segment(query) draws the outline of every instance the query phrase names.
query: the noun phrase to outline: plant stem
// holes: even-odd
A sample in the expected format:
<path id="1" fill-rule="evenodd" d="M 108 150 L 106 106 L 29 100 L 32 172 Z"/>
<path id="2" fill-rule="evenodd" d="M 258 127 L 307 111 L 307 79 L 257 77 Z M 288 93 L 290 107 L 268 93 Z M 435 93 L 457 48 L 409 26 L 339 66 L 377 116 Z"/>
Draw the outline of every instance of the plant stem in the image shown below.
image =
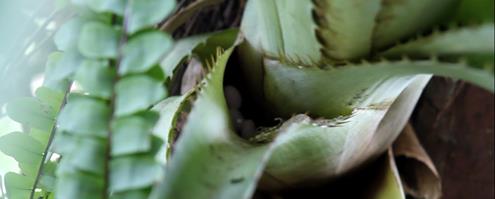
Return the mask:
<path id="1" fill-rule="evenodd" d="M 128 18 L 130 10 L 129 7 L 129 3 L 127 3 L 124 12 L 123 21 L 122 36 L 119 42 L 119 46 L 118 55 L 116 60 L 111 62 L 117 74 L 113 80 L 112 95 L 110 101 L 110 120 L 108 124 L 108 135 L 106 149 L 105 153 L 106 159 L 104 167 L 105 178 L 104 181 L 104 188 L 103 197 L 104 199 L 108 198 L 110 191 L 109 192 L 110 178 L 110 166 L 109 162 L 111 161 L 112 157 L 111 153 L 112 135 L 113 133 L 111 125 L 114 117 L 115 111 L 116 90 L 115 87 L 116 83 L 120 80 L 120 76 L 118 75 L 119 67 L 122 57 L 122 49 L 123 45 L 127 42 L 127 26 Z M 113 23 L 115 23 L 116 16 L 114 15 Z"/>
<path id="2" fill-rule="evenodd" d="M 38 170 L 30 195 L 30 199 L 33 199 L 36 187 L 37 187 L 40 179 L 43 173 L 44 168 L 45 166 L 45 162 L 48 156 L 49 150 L 53 141 L 54 136 L 56 132 L 56 118 L 50 133 L 49 138 L 44 151 L 40 166 L 39 166 Z M 69 84 L 64 94 L 63 100 L 58 110 L 60 110 L 64 107 L 67 102 L 67 96 L 70 92 L 70 89 L 72 84 Z"/>

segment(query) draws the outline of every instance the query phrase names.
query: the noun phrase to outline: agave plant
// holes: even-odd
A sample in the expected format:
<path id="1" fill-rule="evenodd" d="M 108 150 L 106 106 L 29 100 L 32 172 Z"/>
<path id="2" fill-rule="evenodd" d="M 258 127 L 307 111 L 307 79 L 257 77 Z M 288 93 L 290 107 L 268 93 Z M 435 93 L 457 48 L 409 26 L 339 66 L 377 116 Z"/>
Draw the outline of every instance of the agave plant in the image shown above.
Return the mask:
<path id="1" fill-rule="evenodd" d="M 493 1 L 487 0 L 396 0 L 251 0 L 247 2 L 240 28 L 180 38 L 174 42 L 170 35 L 202 7 L 221 2 L 214 0 L 199 0 L 182 9 L 176 10 L 174 0 L 72 0 L 67 9 L 74 15 L 53 36 L 58 51 L 48 57 L 43 86 L 37 89 L 36 96 L 14 100 L 5 107 L 9 117 L 24 125 L 24 132 L 14 132 L 0 137 L 0 150 L 16 159 L 21 169 L 20 173 L 11 172 L 5 175 L 7 198 L 149 198 L 153 199 L 236 198 L 251 198 L 256 189 L 271 192 L 325 182 L 348 174 L 376 160 L 380 161 L 376 190 L 366 198 L 404 198 L 408 187 L 402 183 L 394 159 L 394 154 L 409 154 L 403 143 L 418 145 L 410 131 L 391 148 L 408 120 L 431 74 L 461 79 L 494 92 L 493 62 L 494 52 Z M 422 197 L 439 198 L 438 194 L 428 194 Z M 435 174 L 434 167 L 426 163 Z"/>

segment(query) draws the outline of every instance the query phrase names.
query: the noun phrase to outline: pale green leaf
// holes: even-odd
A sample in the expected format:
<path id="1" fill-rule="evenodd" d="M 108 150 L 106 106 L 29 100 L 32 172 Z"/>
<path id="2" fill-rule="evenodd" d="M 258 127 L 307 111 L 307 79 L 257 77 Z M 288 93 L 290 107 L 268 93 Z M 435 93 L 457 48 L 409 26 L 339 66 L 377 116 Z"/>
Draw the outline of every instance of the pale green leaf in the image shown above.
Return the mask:
<path id="1" fill-rule="evenodd" d="M 84 91 L 90 95 L 100 97 L 104 99 L 108 99 L 112 96 L 113 82 L 116 74 L 109 66 L 107 61 L 85 60 L 77 72 L 74 79 L 78 82 Z"/>
<path id="2" fill-rule="evenodd" d="M 175 0 L 129 0 L 130 8 L 130 13 L 128 17 L 127 33 L 132 34 L 136 32 L 145 28 L 151 27 L 156 24 L 157 24 L 170 14 L 175 7 Z"/>
<path id="3" fill-rule="evenodd" d="M 118 29 L 110 25 L 99 22 L 88 22 L 83 26 L 79 40 L 78 45 L 79 51 L 85 56 L 89 58 L 114 58 L 118 55 L 119 31 Z"/>
<path id="4" fill-rule="evenodd" d="M 112 155 L 115 156 L 125 155 L 146 152 L 151 149 L 151 131 L 155 123 L 158 119 L 158 114 L 154 112 L 149 111 L 140 114 L 128 116 L 120 117 L 115 120 L 112 124 L 112 128 L 113 132 L 112 137 Z"/>
<path id="5" fill-rule="evenodd" d="M 86 21 L 84 19 L 77 17 L 74 18 L 64 23 L 59 29 L 54 36 L 54 41 L 58 49 L 59 50 L 64 51 L 77 48 L 78 43 L 77 43 L 82 27 Z"/>
<path id="6" fill-rule="evenodd" d="M 6 108 L 8 116 L 14 120 L 25 125 L 36 128 L 46 131 L 50 131 L 55 121 L 54 118 L 55 118 L 56 110 L 50 106 L 42 102 L 38 99 L 31 97 L 23 97 L 15 100 L 7 104 L 7 108 Z"/>
<path id="7" fill-rule="evenodd" d="M 77 173 L 68 175 L 58 176 L 59 179 L 57 180 L 56 185 L 55 198 L 59 199 L 80 198 L 88 199 L 99 198 L 103 198 L 104 194 L 103 185 L 103 178 L 99 177 L 92 176 L 88 174 L 80 173 Z"/>
<path id="8" fill-rule="evenodd" d="M 127 2 L 127 0 L 80 0 L 83 1 L 88 6 L 92 9 L 97 12 L 111 12 L 118 15 L 123 15 L 124 13 L 125 6 Z"/>
<path id="9" fill-rule="evenodd" d="M 107 135 L 109 116 L 110 118 L 110 111 L 105 102 L 88 96 L 70 95 L 68 102 L 62 110 L 58 118 L 58 128 L 61 130 L 76 134 L 97 136 L 98 137 L 106 137 Z"/>
<path id="10" fill-rule="evenodd" d="M 73 136 L 67 138 L 74 140 L 63 144 L 69 144 L 74 145 L 67 149 L 69 150 L 64 151 L 61 161 L 57 170 L 57 177 L 69 173 L 73 173 L 77 172 L 82 171 L 90 173 L 94 175 L 100 175 L 100 176 L 104 174 L 105 154 L 106 145 L 105 140 L 99 139 L 88 138 Z"/>
<path id="11" fill-rule="evenodd" d="M 71 68 L 78 67 L 73 63 L 72 62 L 71 66 L 64 66 L 61 64 L 62 60 L 64 57 L 64 53 L 58 52 L 54 52 L 48 56 L 48 58 L 45 69 L 45 75 L 43 85 L 44 86 L 51 89 L 62 92 L 66 90 L 66 89 L 69 85 L 69 82 L 65 75 L 59 75 L 61 74 L 56 71 L 68 71 L 62 67 L 66 67 Z"/>
<path id="12" fill-rule="evenodd" d="M 0 137 L 0 151 L 16 159 L 18 162 L 36 165 L 39 164 L 41 158 L 44 150 L 43 146 L 37 141 L 27 134 L 19 132 L 14 132 Z"/>
<path id="13" fill-rule="evenodd" d="M 112 159 L 110 167 L 111 167 L 110 180 L 110 190 L 113 192 L 120 192 L 130 190 L 139 189 L 151 186 L 156 182 L 162 177 L 162 167 L 156 162 L 152 156 L 138 155 L 140 156 L 127 156 L 119 157 Z"/>
<path id="14" fill-rule="evenodd" d="M 63 93 L 53 89 L 51 89 L 47 87 L 39 87 L 35 92 L 35 96 L 39 99 L 44 103 L 50 106 L 54 109 L 59 109 L 59 108 L 62 103 L 64 96 L 64 94 Z M 58 112 L 58 110 L 55 111 Z"/>
<path id="15" fill-rule="evenodd" d="M 4 176 L 5 180 L 5 186 L 7 193 L 7 197 L 10 199 L 25 199 L 29 198 L 34 180 L 25 176 L 15 173 L 9 172 Z"/>
<path id="16" fill-rule="evenodd" d="M 124 46 L 123 51 L 123 58 L 121 62 L 119 69 L 119 73 L 123 75 L 131 73 L 139 73 L 144 72 L 150 69 L 153 65 L 157 64 L 160 58 L 171 48 L 172 44 L 172 38 L 168 35 L 164 33 L 157 31 L 152 31 L 148 32 L 141 33 L 131 38 L 128 43 Z"/>
<path id="17" fill-rule="evenodd" d="M 57 131 L 53 140 L 51 151 L 52 151 L 59 154 L 69 154 L 74 150 L 75 150 L 77 143 L 77 139 L 73 138 L 73 135 L 70 134 L 66 132 L 61 131 Z"/>
<path id="18" fill-rule="evenodd" d="M 146 198 L 149 196 L 150 190 L 151 189 L 139 189 L 137 190 L 133 190 L 121 192 L 115 193 L 111 195 L 110 199 L 135 199 Z"/>
<path id="19" fill-rule="evenodd" d="M 148 109 L 154 104 L 158 102 L 167 96 L 167 92 L 160 81 L 151 78 L 143 75 L 136 75 L 123 78 L 116 85 L 116 109 L 115 114 L 118 116 L 128 115 L 131 114 Z"/>
<path id="20" fill-rule="evenodd" d="M 21 169 L 21 173 L 26 176 L 29 177 L 33 178 L 37 175 L 39 166 L 40 166 L 42 156 L 38 156 L 37 159 L 34 159 L 29 162 L 19 162 L 19 168 Z M 33 163 L 34 162 L 36 163 Z"/>
<path id="21" fill-rule="evenodd" d="M 39 183 L 39 187 L 43 189 L 43 191 L 49 192 L 53 192 L 55 188 L 55 184 L 56 180 L 55 171 L 57 167 L 58 163 L 50 161 L 46 163 L 45 163 L 42 174 L 40 177 Z"/>
<path id="22" fill-rule="evenodd" d="M 51 68 L 47 71 L 47 78 L 48 78 L 61 81 L 62 80 L 66 79 L 72 76 L 79 67 L 85 58 L 79 53 L 77 49 L 72 49 L 62 53 L 60 60 Z"/>
<path id="23" fill-rule="evenodd" d="M 45 131 L 34 128 L 31 128 L 28 134 L 33 138 L 43 145 L 43 146 L 47 144 L 49 139 L 50 133 L 50 131 Z"/>

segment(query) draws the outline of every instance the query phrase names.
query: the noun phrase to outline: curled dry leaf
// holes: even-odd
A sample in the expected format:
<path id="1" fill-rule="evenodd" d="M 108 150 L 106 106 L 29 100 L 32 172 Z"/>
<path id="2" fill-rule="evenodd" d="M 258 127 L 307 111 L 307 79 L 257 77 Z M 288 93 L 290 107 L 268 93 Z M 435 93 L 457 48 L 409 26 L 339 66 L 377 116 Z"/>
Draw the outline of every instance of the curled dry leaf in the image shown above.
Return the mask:
<path id="1" fill-rule="evenodd" d="M 441 197 L 441 179 L 432 161 L 417 139 L 416 134 L 412 126 L 408 124 L 395 142 L 393 146 L 394 153 L 396 158 L 397 164 L 406 193 L 416 198 L 437 199 Z"/>

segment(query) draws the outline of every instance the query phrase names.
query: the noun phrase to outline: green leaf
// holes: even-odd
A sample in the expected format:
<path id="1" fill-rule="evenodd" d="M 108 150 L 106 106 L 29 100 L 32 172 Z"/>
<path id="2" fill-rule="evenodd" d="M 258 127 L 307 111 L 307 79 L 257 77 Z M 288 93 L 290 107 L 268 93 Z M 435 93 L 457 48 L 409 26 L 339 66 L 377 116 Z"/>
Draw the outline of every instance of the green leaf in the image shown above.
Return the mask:
<path id="1" fill-rule="evenodd" d="M 381 168 L 380 169 L 378 178 L 375 182 L 377 183 L 371 186 L 375 187 L 370 198 L 373 199 L 389 199 L 393 198 L 398 199 L 406 199 L 406 198 L 402 184 L 392 152 L 389 150 L 383 158 L 380 158 L 380 164 Z"/>
<path id="2" fill-rule="evenodd" d="M 161 61 L 160 65 L 163 70 L 165 74 L 168 78 L 172 77 L 176 69 L 185 58 L 191 58 L 192 54 L 200 55 L 202 59 L 210 59 L 209 55 L 210 56 L 214 54 L 218 47 L 226 49 L 233 45 L 236 39 L 238 33 L 238 29 L 229 29 L 227 30 L 201 35 L 192 36 L 187 38 L 181 39 L 174 43 L 173 49 L 167 54 L 165 58 Z"/>
<path id="3" fill-rule="evenodd" d="M 59 130 L 67 131 L 71 133 L 83 135 L 90 135 L 100 137 L 107 137 L 108 123 L 110 116 L 110 111 L 106 104 L 102 101 L 86 96 L 74 95 L 70 95 L 68 102 L 59 115 L 58 120 Z"/>
<path id="4" fill-rule="evenodd" d="M 79 50 L 83 55 L 89 58 L 116 58 L 118 54 L 118 45 L 120 36 L 119 31 L 115 28 L 109 25 L 99 22 L 88 22 L 83 26 L 79 40 L 78 44 Z"/>
<path id="5" fill-rule="evenodd" d="M 39 187 L 43 189 L 44 191 L 49 192 L 53 192 L 55 188 L 55 184 L 56 180 L 55 172 L 58 163 L 53 162 L 49 161 L 50 162 L 45 163 L 44 169 L 42 175 L 40 176 Z"/>
<path id="6" fill-rule="evenodd" d="M 113 133 L 112 136 L 112 156 L 126 155 L 149 151 L 151 148 L 151 131 L 155 123 L 158 119 L 158 114 L 154 112 L 149 111 L 141 114 L 122 117 L 116 119 L 112 124 Z"/>
<path id="7" fill-rule="evenodd" d="M 190 97 L 191 96 L 187 94 L 179 97 L 169 97 L 164 100 L 153 107 L 152 110 L 159 112 L 160 116 L 153 129 L 153 134 L 161 139 L 165 144 L 165 146 L 161 147 L 159 152 L 157 154 L 157 159 L 164 165 L 167 161 L 167 160 L 171 154 L 171 148 L 176 136 L 177 132 L 176 126 L 181 113 L 185 109 L 185 105 Z"/>
<path id="8" fill-rule="evenodd" d="M 225 66 L 232 49 L 228 49 L 224 54 L 219 56 L 213 69 L 213 73 L 208 75 L 206 85 L 199 94 L 179 139 L 174 147 L 174 153 L 167 165 L 166 172 L 166 179 L 154 188 L 150 198 L 154 199 L 165 198 L 185 199 L 194 198 L 229 198 L 248 199 L 254 191 L 257 180 L 263 169 L 263 164 L 266 159 L 267 146 L 252 146 L 243 141 L 233 133 L 223 91 L 223 78 Z"/>
<path id="9" fill-rule="evenodd" d="M 384 152 L 393 142 L 407 122 L 424 87 L 431 76 L 417 75 L 419 76 L 395 78 L 378 85 L 371 91 L 366 93 L 366 100 L 357 103 L 352 115 L 345 117 L 339 117 L 332 119 L 312 119 L 304 115 L 296 115 L 284 123 L 278 130 L 279 135 L 273 143 L 273 152 L 265 169 L 266 181 L 261 183 L 268 189 L 278 188 L 295 185 L 308 180 L 324 179 L 341 176 L 362 165 L 370 159 Z M 278 179 L 275 181 L 266 179 Z"/>
<path id="10" fill-rule="evenodd" d="M 80 137 L 74 136 L 70 136 L 71 141 L 64 144 L 70 144 L 74 145 L 63 153 L 63 157 L 56 172 L 58 177 L 59 176 L 69 173 L 75 173 L 79 171 L 82 171 L 94 174 L 95 175 L 100 175 L 100 176 L 104 174 L 105 154 L 106 145 L 104 140 L 89 138 Z"/>
<path id="11" fill-rule="evenodd" d="M 25 163 L 35 165 L 39 164 L 42 154 L 44 150 L 43 146 L 37 141 L 27 134 L 19 132 L 14 132 L 0 137 L 0 150 L 4 153 L 14 158 L 21 163 Z"/>
<path id="12" fill-rule="evenodd" d="M 31 97 L 23 97 L 15 100 L 7 104 L 7 113 L 9 117 L 18 122 L 28 126 L 40 129 L 46 131 L 50 131 L 55 121 L 54 118 L 55 118 L 56 110 L 50 106 L 42 102 L 38 99 Z"/>
<path id="13" fill-rule="evenodd" d="M 59 91 L 64 92 L 69 85 L 69 81 L 62 75 L 60 75 L 55 71 L 61 71 L 60 67 L 63 66 L 60 64 L 62 59 L 64 58 L 64 54 L 60 52 L 54 52 L 48 56 L 48 58 L 45 69 L 45 76 L 43 84 L 43 86 Z M 74 63 L 72 63 L 72 65 L 68 68 L 72 68 Z"/>
<path id="14" fill-rule="evenodd" d="M 53 89 L 51 89 L 47 87 L 39 87 L 35 92 L 36 97 L 41 100 L 41 101 L 54 109 L 59 109 L 59 108 L 62 103 L 64 96 L 64 94 L 63 93 Z M 58 110 L 55 111 L 58 112 Z"/>
<path id="15" fill-rule="evenodd" d="M 124 46 L 123 53 L 123 58 L 120 65 L 119 69 L 119 73 L 123 75 L 131 73 L 139 73 L 144 72 L 148 70 L 155 65 L 164 54 L 171 48 L 172 44 L 172 38 L 166 34 L 158 31 L 152 31 L 148 32 L 141 33 L 131 38 L 128 43 Z"/>
<path id="16" fill-rule="evenodd" d="M 104 99 L 109 99 L 112 95 L 113 83 L 115 76 L 115 71 L 110 68 L 107 61 L 85 60 L 75 76 L 75 80 L 81 85 L 82 89 L 90 95 L 100 97 Z"/>
<path id="17" fill-rule="evenodd" d="M 74 73 L 79 67 L 83 61 L 84 60 L 83 58 L 76 49 L 75 49 L 64 52 L 60 62 L 59 61 L 56 66 L 53 71 L 52 69 L 50 72 L 50 76 L 53 78 L 58 79 L 65 79 L 71 77 Z"/>
<path id="18" fill-rule="evenodd" d="M 390 45 L 392 45 L 402 39 L 409 37 L 427 30 L 433 26 L 438 24 L 443 21 L 443 19 L 451 13 L 456 4 L 456 0 L 437 0 L 433 1 L 429 0 L 391 0 L 381 9 L 376 19 L 377 23 L 372 36 L 374 50 L 381 49 Z"/>
<path id="19" fill-rule="evenodd" d="M 150 190 L 151 189 L 140 189 L 138 190 L 133 190 L 121 192 L 115 193 L 111 195 L 110 199 L 133 199 L 146 198 L 149 196 Z"/>
<path id="20" fill-rule="evenodd" d="M 454 21 L 463 23 L 484 22 L 494 22 L 494 0 L 461 0 L 458 4 L 457 11 L 454 18 Z"/>
<path id="21" fill-rule="evenodd" d="M 48 142 L 50 134 L 50 132 L 41 130 L 35 128 L 31 128 L 28 134 L 33 138 L 43 145 L 44 147 Z"/>
<path id="22" fill-rule="evenodd" d="M 55 198 L 61 198 L 59 199 L 65 198 L 69 199 L 70 198 L 102 198 L 104 193 L 103 188 L 103 178 L 97 177 L 82 173 L 76 173 L 68 175 L 58 176 L 59 178 L 56 184 Z"/>
<path id="23" fill-rule="evenodd" d="M 311 0 L 286 1 L 266 0 L 255 0 L 248 1 L 244 13 L 241 29 L 245 36 L 247 41 L 259 52 L 263 52 L 268 57 L 282 59 L 289 62 L 305 65 L 310 65 L 321 62 L 322 57 L 320 50 L 321 46 L 316 38 L 314 29 L 316 25 L 312 17 L 312 13 L 314 6 Z"/>
<path id="24" fill-rule="evenodd" d="M 354 0 L 325 0 L 321 1 L 315 1 L 316 11 L 318 18 L 314 19 L 319 24 L 316 31 L 316 35 L 320 38 L 324 53 L 328 58 L 336 60 L 345 60 L 358 58 L 368 56 L 371 50 L 372 42 L 372 35 L 376 24 L 375 20 L 380 10 L 384 5 L 381 0 L 370 0 L 366 1 Z M 299 42 L 295 42 L 296 46 Z M 295 38 L 295 35 L 290 38 Z"/>
<path id="25" fill-rule="evenodd" d="M 127 0 L 80 0 L 83 1 L 92 9 L 97 12 L 111 12 L 122 16 L 124 13 L 125 5 L 127 2 Z"/>
<path id="26" fill-rule="evenodd" d="M 191 19 L 192 17 L 203 9 L 223 2 L 225 0 L 199 0 L 189 4 L 185 7 L 181 9 L 162 24 L 160 28 L 161 31 L 169 32 L 173 32 L 179 27 Z"/>
<path id="27" fill-rule="evenodd" d="M 494 27 L 493 23 L 476 26 L 469 26 L 438 33 L 435 33 L 430 36 L 420 38 L 394 47 L 382 53 L 383 56 L 398 57 L 405 55 L 409 56 L 426 57 L 433 55 L 442 56 L 447 56 L 452 55 L 461 57 L 476 54 L 488 54 L 493 55 L 494 51 Z"/>
<path id="28" fill-rule="evenodd" d="M 38 156 L 36 160 L 32 160 L 32 161 L 27 163 L 25 162 L 23 163 L 19 162 L 19 168 L 21 169 L 21 173 L 26 176 L 34 179 L 38 172 L 38 169 L 41 163 L 42 156 Z M 37 162 L 35 163 L 31 163 L 35 161 Z"/>
<path id="29" fill-rule="evenodd" d="M 59 29 L 54 36 L 54 41 L 58 49 L 58 50 L 65 51 L 77 48 L 77 43 L 82 27 L 86 21 L 84 19 L 77 17 L 74 18 L 64 23 Z"/>
<path id="30" fill-rule="evenodd" d="M 161 176 L 162 169 L 160 165 L 155 161 L 153 157 L 145 156 L 141 155 L 139 156 L 127 156 L 119 157 L 112 159 L 111 163 L 110 184 L 110 190 L 113 192 L 119 192 L 143 188 L 153 185 Z"/>
<path id="31" fill-rule="evenodd" d="M 126 77 L 117 82 L 116 87 L 116 109 L 115 114 L 118 116 L 128 115 L 131 114 L 148 109 L 151 106 L 167 96 L 167 92 L 160 82 L 151 78 L 143 75 L 137 75 L 135 76 Z"/>
<path id="32" fill-rule="evenodd" d="M 308 112 L 316 116 L 320 116 L 328 118 L 333 118 L 342 115 L 349 115 L 356 106 L 357 102 L 367 100 L 367 92 L 384 82 L 399 77 L 406 77 L 418 74 L 432 74 L 462 79 L 493 92 L 494 88 L 493 83 L 494 79 L 493 75 L 481 70 L 474 68 L 470 68 L 464 64 L 449 63 L 439 62 L 434 60 L 430 61 L 412 61 L 406 60 L 391 62 L 363 63 L 355 66 L 349 65 L 334 69 L 306 68 L 284 65 L 272 60 L 265 60 L 264 72 L 265 72 L 263 92 L 267 101 L 266 106 L 280 115 L 288 117 L 295 113 L 301 113 Z M 250 65 L 245 67 L 254 67 Z"/>
<path id="33" fill-rule="evenodd" d="M 34 180 L 25 176 L 15 173 L 10 172 L 5 175 L 5 186 L 7 193 L 7 197 L 10 199 L 24 199 L 29 198 Z"/>
<path id="34" fill-rule="evenodd" d="M 127 33 L 132 34 L 136 32 L 145 28 L 151 27 L 156 24 L 157 24 L 167 16 L 169 15 L 174 8 L 176 4 L 174 0 L 129 0 L 130 8 L 130 13 L 128 17 Z"/>

